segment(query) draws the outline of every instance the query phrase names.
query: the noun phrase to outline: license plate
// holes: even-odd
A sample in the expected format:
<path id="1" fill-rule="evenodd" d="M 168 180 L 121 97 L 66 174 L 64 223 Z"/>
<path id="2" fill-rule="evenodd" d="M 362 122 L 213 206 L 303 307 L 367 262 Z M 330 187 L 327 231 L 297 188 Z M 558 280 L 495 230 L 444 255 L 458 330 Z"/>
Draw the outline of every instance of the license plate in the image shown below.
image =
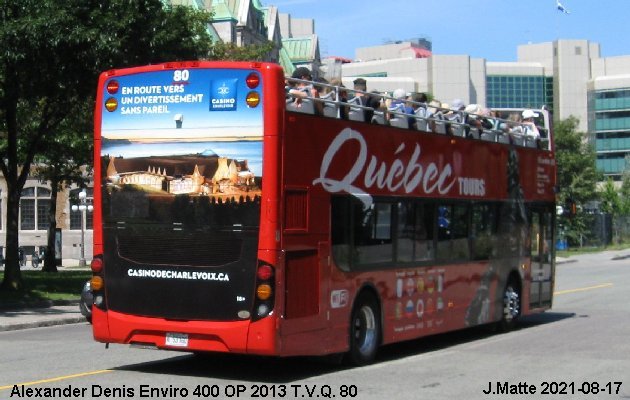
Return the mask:
<path id="1" fill-rule="evenodd" d="M 187 334 L 177 333 L 166 333 L 166 338 L 165 343 L 167 346 L 182 347 L 188 347 L 188 336 Z"/>

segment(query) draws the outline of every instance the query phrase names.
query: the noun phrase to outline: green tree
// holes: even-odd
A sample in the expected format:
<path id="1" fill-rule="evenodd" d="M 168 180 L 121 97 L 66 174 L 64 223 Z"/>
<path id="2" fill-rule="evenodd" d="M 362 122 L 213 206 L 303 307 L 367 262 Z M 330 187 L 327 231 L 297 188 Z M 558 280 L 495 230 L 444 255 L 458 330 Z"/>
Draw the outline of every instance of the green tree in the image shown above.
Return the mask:
<path id="1" fill-rule="evenodd" d="M 81 105 L 93 105 L 98 72 L 113 68 L 167 61 L 204 58 L 209 52 L 212 43 L 205 29 L 212 15 L 185 7 L 164 7 L 160 0 L 19 0 L 0 0 L 0 110 L 0 169 L 7 183 L 6 266 L 1 288 L 7 290 L 21 290 L 22 282 L 18 261 L 18 220 L 20 195 L 37 154 L 44 154 L 53 142 L 52 137 L 69 132 L 63 126 L 84 126 L 85 119 L 91 120 L 91 113 L 81 112 Z M 85 131 L 75 131 L 76 135 L 90 135 Z"/>
<path id="2" fill-rule="evenodd" d="M 45 253 L 43 271 L 48 272 L 57 272 L 55 256 L 55 233 L 57 226 L 56 222 L 58 193 L 73 184 L 84 186 L 90 180 L 93 151 L 93 142 L 90 133 L 92 125 L 87 118 L 72 119 L 66 118 L 57 130 L 54 135 L 46 135 L 42 140 L 43 150 L 36 155 L 34 176 L 45 182 L 49 182 L 51 187 L 51 197 L 49 215 L 49 224 L 47 232 L 47 252 Z M 91 115 L 91 106 L 88 102 L 78 105 L 75 115 Z"/>
<path id="3" fill-rule="evenodd" d="M 557 200 L 560 205 L 566 205 L 570 199 L 578 205 L 578 209 L 589 201 L 597 199 L 596 185 L 602 175 L 596 170 L 596 151 L 586 142 L 586 134 L 577 130 L 579 120 L 573 116 L 554 123 L 554 132 L 557 167 L 557 181 L 558 193 Z M 580 243 L 580 238 L 587 232 L 587 217 L 582 213 L 578 212 L 575 216 L 568 218 L 563 217 L 560 221 L 564 228 L 565 233 L 572 243 Z"/>
<path id="4" fill-rule="evenodd" d="M 612 178 L 607 179 L 599 192 L 599 194 L 601 201 L 601 208 L 600 206 L 602 212 L 614 215 L 620 214 L 622 205 L 620 197 Z"/>
<path id="5" fill-rule="evenodd" d="M 630 155 L 625 156 L 625 167 L 624 171 L 622 175 L 622 183 L 620 191 L 621 215 L 630 216 Z"/>
<path id="6" fill-rule="evenodd" d="M 237 46 L 233 43 L 218 43 L 214 44 L 208 58 L 211 60 L 221 60 L 244 61 L 270 61 L 274 46 L 273 42 L 268 41 L 260 45 L 248 45 L 240 47 Z"/>

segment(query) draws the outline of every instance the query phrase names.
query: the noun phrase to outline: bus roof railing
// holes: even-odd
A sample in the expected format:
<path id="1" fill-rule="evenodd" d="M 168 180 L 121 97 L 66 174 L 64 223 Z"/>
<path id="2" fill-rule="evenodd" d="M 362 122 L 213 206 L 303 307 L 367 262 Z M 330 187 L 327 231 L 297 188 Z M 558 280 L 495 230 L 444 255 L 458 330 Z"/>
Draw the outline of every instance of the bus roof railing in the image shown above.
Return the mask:
<path id="1" fill-rule="evenodd" d="M 510 108 L 488 109 L 480 108 L 482 112 L 467 112 L 463 110 L 455 110 L 431 103 L 427 104 L 404 99 L 404 104 L 414 110 L 414 114 L 386 106 L 400 100 L 382 93 L 364 91 L 323 83 L 290 78 L 286 78 L 287 85 L 285 89 L 287 110 L 332 118 L 345 119 L 420 131 L 507 144 L 546 150 L 551 150 L 551 141 L 549 125 L 549 113 L 545 108 L 537 109 L 529 109 L 536 115 L 534 124 L 539 136 L 529 135 L 531 124 L 520 121 L 520 117 L 525 109 Z M 319 97 L 312 96 L 311 89 L 316 89 Z"/>

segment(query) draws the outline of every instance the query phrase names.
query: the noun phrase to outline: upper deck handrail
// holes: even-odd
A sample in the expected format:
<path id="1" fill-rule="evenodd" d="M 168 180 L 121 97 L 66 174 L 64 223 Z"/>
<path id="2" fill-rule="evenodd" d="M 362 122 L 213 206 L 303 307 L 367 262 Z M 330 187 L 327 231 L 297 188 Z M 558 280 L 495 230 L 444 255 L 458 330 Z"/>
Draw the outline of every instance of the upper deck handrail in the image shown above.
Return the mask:
<path id="1" fill-rule="evenodd" d="M 488 113 L 508 112 L 513 114 L 520 113 L 524 109 L 493 109 L 482 115 L 409 100 L 404 100 L 404 104 L 415 110 L 414 114 L 406 113 L 399 109 L 390 108 L 386 104 L 401 100 L 384 94 L 364 91 L 324 83 L 287 78 L 286 94 L 287 108 L 292 111 L 314 114 L 322 114 L 327 117 L 348 119 L 423 131 L 516 145 L 547 150 L 551 149 L 548 111 L 544 109 L 531 110 L 542 118 L 543 125 L 536 124 L 540 137 L 527 135 L 527 124 L 522 122 L 490 115 Z M 362 103 L 361 97 L 368 98 L 373 97 L 380 106 L 376 107 Z M 297 103 L 305 100 L 309 104 L 319 103 L 318 107 L 300 107 Z M 311 95 L 311 88 L 317 88 L 320 93 L 326 92 L 317 98 Z M 291 93 L 291 89 L 300 90 L 307 94 L 303 97 Z M 291 87 L 299 83 L 304 84 L 301 88 Z M 367 115 L 369 120 L 362 118 Z"/>

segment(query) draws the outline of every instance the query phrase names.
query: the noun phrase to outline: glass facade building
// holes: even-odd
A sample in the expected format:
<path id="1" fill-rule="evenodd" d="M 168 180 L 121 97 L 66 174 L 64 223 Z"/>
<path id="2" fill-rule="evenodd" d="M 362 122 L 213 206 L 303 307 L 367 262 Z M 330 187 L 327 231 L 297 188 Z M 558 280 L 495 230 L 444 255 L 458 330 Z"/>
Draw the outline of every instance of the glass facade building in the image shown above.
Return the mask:
<path id="1" fill-rule="evenodd" d="M 544 104 L 548 109 L 553 110 L 553 77 L 537 76 L 497 75 L 488 75 L 486 79 L 486 86 L 487 106 L 490 108 L 539 108 Z"/>
<path id="2" fill-rule="evenodd" d="M 620 180 L 623 172 L 626 167 L 626 157 L 630 152 L 630 88 L 621 88 L 608 90 L 594 90 L 589 93 L 589 104 L 592 111 L 589 115 L 590 121 L 591 140 L 594 142 L 597 155 L 597 168 L 607 176 L 611 177 L 615 180 Z"/>

